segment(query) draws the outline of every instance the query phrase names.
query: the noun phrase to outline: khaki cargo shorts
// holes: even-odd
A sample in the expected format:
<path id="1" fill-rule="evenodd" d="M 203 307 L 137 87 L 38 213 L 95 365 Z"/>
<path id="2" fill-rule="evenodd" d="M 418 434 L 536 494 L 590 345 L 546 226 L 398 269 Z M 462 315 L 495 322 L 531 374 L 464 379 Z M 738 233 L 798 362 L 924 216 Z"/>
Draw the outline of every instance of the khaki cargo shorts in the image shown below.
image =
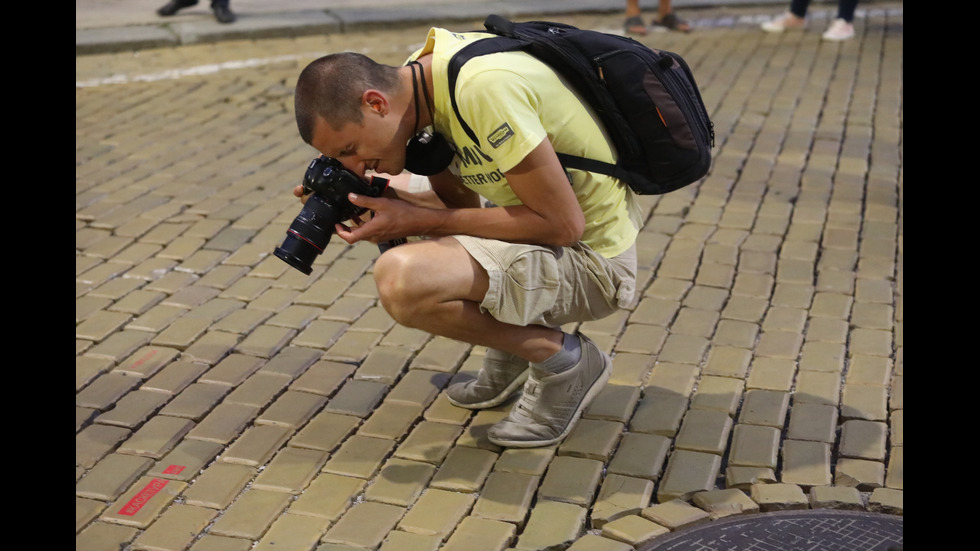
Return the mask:
<path id="1" fill-rule="evenodd" d="M 538 325 L 553 327 L 603 318 L 622 308 L 630 306 L 634 299 L 637 267 L 635 244 L 624 253 L 612 259 L 606 259 L 582 243 L 569 247 L 558 248 L 512 243 L 468 236 L 453 236 L 489 274 L 489 290 L 480 305 L 481 311 L 487 312 L 499 321 L 519 326 Z"/>

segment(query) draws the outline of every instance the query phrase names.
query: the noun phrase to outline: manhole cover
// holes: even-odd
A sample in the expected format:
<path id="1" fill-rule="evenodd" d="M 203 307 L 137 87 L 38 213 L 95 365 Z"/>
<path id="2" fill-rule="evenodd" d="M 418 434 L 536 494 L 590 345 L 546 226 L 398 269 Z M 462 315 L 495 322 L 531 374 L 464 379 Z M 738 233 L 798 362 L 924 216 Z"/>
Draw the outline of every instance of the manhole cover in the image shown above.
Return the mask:
<path id="1" fill-rule="evenodd" d="M 903 517 L 874 513 L 834 510 L 802 510 L 740 515 L 714 521 L 657 538 L 638 551 L 903 551 Z"/>

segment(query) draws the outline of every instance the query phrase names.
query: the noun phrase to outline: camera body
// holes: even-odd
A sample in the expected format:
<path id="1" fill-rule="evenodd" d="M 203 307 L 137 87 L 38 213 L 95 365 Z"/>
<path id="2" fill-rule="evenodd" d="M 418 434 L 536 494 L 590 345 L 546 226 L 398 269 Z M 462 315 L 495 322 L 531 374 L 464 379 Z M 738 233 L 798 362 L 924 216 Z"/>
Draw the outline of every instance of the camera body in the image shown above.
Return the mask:
<path id="1" fill-rule="evenodd" d="M 350 203 L 347 197 L 349 192 L 378 198 L 386 188 L 389 180 L 376 176 L 366 182 L 335 159 L 321 156 L 313 160 L 307 169 L 303 181 L 304 193 L 312 193 L 301 210 L 288 229 L 286 238 L 280 247 L 275 248 L 274 254 L 294 268 L 308 275 L 312 272 L 312 263 L 328 244 L 336 224 L 363 213 L 367 210 Z"/>

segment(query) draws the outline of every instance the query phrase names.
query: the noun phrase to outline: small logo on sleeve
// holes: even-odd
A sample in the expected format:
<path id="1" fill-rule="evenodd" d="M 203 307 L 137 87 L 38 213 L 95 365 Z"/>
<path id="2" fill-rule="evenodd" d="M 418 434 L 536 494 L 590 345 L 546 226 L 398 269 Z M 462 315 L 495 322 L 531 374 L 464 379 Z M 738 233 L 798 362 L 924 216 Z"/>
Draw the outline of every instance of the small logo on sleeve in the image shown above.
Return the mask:
<path id="1" fill-rule="evenodd" d="M 495 149 L 497 148 L 514 135 L 514 132 L 506 121 L 505 123 L 493 131 L 487 138 L 490 145 Z"/>

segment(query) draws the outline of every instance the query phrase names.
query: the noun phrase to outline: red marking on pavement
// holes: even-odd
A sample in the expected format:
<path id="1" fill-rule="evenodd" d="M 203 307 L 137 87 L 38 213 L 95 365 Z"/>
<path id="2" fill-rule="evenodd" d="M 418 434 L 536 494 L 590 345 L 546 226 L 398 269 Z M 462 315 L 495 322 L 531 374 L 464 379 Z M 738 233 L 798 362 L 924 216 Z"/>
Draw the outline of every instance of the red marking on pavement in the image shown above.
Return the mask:
<path id="1" fill-rule="evenodd" d="M 118 512 L 118 514 L 130 516 L 137 514 L 142 507 L 162 489 L 167 485 L 169 481 L 162 479 L 154 478 L 124 506 Z"/>
<path id="2" fill-rule="evenodd" d="M 186 466 L 178 465 L 169 465 L 163 472 L 163 474 L 178 474 L 184 470 Z"/>

